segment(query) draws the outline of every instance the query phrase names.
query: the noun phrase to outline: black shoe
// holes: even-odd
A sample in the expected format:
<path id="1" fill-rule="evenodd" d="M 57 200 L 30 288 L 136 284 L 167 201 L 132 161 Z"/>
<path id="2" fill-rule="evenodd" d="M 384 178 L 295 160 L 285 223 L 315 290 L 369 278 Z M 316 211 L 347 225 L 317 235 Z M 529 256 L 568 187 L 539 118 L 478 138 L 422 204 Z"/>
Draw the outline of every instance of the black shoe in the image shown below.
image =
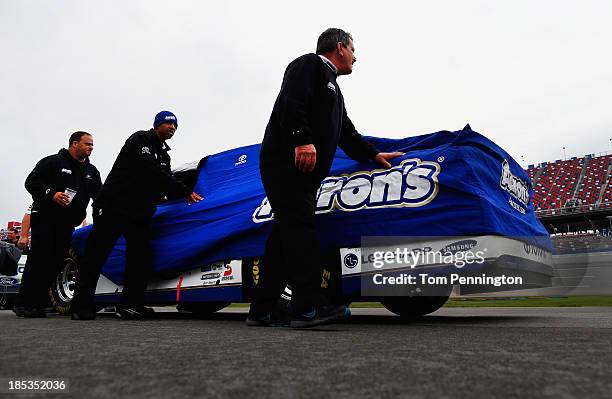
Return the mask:
<path id="1" fill-rule="evenodd" d="M 124 320 L 136 320 L 152 316 L 156 312 L 151 308 L 142 306 L 116 305 L 115 317 Z"/>
<path id="2" fill-rule="evenodd" d="M 270 312 L 271 306 L 268 302 L 264 303 L 252 302 L 250 306 L 248 315 L 246 321 L 246 326 L 254 326 L 261 327 L 270 326 L 271 321 L 271 317 Z"/>
<path id="3" fill-rule="evenodd" d="M 261 326 L 284 327 L 288 327 L 291 321 L 291 308 L 285 301 L 279 300 L 271 311 L 266 311 L 254 304 L 251 304 L 248 316 L 246 320 L 246 326 Z"/>
<path id="4" fill-rule="evenodd" d="M 89 311 L 74 311 L 76 312 L 72 312 L 71 317 L 72 320 L 95 320 L 96 316 L 95 312 Z"/>
<path id="5" fill-rule="evenodd" d="M 347 319 L 351 314 L 349 309 L 343 305 L 338 306 L 322 306 L 313 310 L 294 317 L 291 321 L 290 326 L 293 328 L 308 328 L 316 326 L 338 322 Z"/>
<path id="6" fill-rule="evenodd" d="M 271 321 L 271 317 L 269 312 L 261 314 L 258 314 L 250 310 L 248 317 L 247 315 L 246 324 L 248 326 L 257 326 L 261 327 L 270 326 Z"/>
<path id="7" fill-rule="evenodd" d="M 280 299 L 276 304 L 270 313 L 271 320 L 270 325 L 274 327 L 289 327 L 292 317 L 292 309 L 289 301 L 282 299 Z"/>
<path id="8" fill-rule="evenodd" d="M 13 311 L 18 317 L 29 318 L 43 318 L 47 316 L 44 310 L 39 308 L 23 306 L 14 306 Z"/>

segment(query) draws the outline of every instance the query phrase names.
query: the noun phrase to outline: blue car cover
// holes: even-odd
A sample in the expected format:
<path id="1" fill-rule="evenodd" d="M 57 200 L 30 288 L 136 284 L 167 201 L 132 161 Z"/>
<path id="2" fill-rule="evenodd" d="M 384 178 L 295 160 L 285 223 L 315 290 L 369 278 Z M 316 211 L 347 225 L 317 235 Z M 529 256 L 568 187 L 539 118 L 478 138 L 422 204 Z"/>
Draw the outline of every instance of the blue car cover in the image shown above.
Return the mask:
<path id="1" fill-rule="evenodd" d="M 322 182 L 317 201 L 317 228 L 322 248 L 360 246 L 362 236 L 456 236 L 497 235 L 517 237 L 531 237 L 548 250 L 553 250 L 548 233 L 534 214 L 531 182 L 525 171 L 501 148 L 468 126 L 458 131 L 444 131 L 400 139 L 365 137 L 382 152 L 402 151 L 406 154 L 391 161 L 392 169 L 385 169 L 373 162 L 357 163 L 338 148 L 329 177 Z M 212 155 L 202 164 L 194 191 L 206 198 L 197 204 L 189 205 L 183 200 L 159 205 L 152 224 L 152 247 L 154 254 L 154 272 L 176 272 L 196 268 L 214 261 L 236 259 L 262 255 L 273 217 L 273 211 L 268 204 L 260 178 L 258 162 L 260 145 L 251 145 Z M 122 284 L 125 265 L 125 241 L 121 237 L 101 272 L 116 283 Z M 78 255 L 82 255 L 91 226 L 74 231 L 73 245 Z"/>

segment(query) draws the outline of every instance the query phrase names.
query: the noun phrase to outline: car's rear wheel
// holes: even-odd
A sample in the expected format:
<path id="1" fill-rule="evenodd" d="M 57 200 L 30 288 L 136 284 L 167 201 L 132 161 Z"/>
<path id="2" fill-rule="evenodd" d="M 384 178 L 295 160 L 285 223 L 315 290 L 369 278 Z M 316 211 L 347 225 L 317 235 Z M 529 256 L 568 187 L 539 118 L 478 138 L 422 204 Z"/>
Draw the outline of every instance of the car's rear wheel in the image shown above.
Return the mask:
<path id="1" fill-rule="evenodd" d="M 449 295 L 445 296 L 424 296 L 402 297 L 388 297 L 381 301 L 384 307 L 388 310 L 406 319 L 417 319 L 423 316 L 434 312 L 442 307 L 447 302 Z"/>
<path id="2" fill-rule="evenodd" d="M 207 316 L 220 310 L 230 305 L 230 302 L 192 302 L 188 303 L 179 303 L 177 306 L 177 310 L 181 313 L 189 313 L 193 314 L 197 316 Z"/>

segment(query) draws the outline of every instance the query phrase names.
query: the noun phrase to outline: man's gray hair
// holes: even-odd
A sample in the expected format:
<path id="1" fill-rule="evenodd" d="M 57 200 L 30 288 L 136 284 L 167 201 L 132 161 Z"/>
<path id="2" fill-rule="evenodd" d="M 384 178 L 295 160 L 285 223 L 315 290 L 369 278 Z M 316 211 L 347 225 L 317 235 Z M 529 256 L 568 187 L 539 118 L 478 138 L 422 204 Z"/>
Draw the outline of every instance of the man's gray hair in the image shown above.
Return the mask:
<path id="1" fill-rule="evenodd" d="M 346 48 L 349 44 L 349 41 L 353 40 L 351 34 L 341 29 L 335 28 L 329 28 L 322 33 L 319 37 L 317 43 L 316 54 L 320 55 L 326 53 L 335 49 L 338 42 L 342 43 Z"/>

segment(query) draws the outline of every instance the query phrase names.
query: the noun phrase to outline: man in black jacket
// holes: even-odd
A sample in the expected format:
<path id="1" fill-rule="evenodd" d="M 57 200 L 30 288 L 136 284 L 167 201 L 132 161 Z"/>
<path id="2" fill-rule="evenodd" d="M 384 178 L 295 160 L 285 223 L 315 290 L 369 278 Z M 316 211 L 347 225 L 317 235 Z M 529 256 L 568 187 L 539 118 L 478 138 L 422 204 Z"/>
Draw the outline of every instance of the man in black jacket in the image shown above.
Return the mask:
<path id="1" fill-rule="evenodd" d="M 43 309 L 48 302 L 48 291 L 61 268 L 62 262 L 70 247 L 74 227 L 79 225 L 86 216 L 86 208 L 91 198 L 95 197 L 101 186 L 100 172 L 90 163 L 88 158 L 93 150 L 93 137 L 87 132 L 75 132 L 70 137 L 68 150 L 63 149 L 57 154 L 42 158 L 26 179 L 25 186 L 34 200 L 31 217 L 31 247 L 24 271 L 19 292 L 14 311 L 19 317 L 45 317 Z"/>
<path id="2" fill-rule="evenodd" d="M 174 197 L 185 197 L 189 203 L 199 202 L 203 198 L 172 176 L 170 165 L 169 147 L 166 143 L 174 134 L 178 126 L 176 116 L 168 111 L 161 111 L 154 119 L 154 128 L 147 131 L 138 131 L 128 138 L 120 152 L 100 192 L 94 201 L 94 224 L 87 241 L 83 264 L 78 277 L 74 301 L 72 307 L 72 319 L 89 320 L 95 318 L 94 296 L 101 269 L 119 237 L 123 235 L 126 241 L 126 260 L 125 281 L 120 303 L 117 307 L 116 317 L 123 319 L 137 319 L 148 315 L 153 310 L 143 306 L 144 294 L 152 265 L 151 250 L 149 245 L 150 223 L 157 205 L 165 194 Z"/>
<path id="3" fill-rule="evenodd" d="M 389 160 L 403 154 L 379 152 L 358 133 L 346 112 L 342 94 L 336 80 L 337 76 L 350 74 L 355 60 L 352 36 L 340 29 L 331 28 L 320 34 L 317 45 L 317 54 L 307 54 L 296 59 L 288 66 L 265 133 L 260 152 L 260 171 L 264 188 L 274 212 L 273 228 L 266 245 L 264 266 L 247 320 L 247 325 L 269 325 L 271 311 L 287 280 L 291 283 L 293 317 L 290 326 L 302 328 L 331 322 L 349 315 L 345 306 L 328 306 L 318 292 L 320 258 L 315 226 L 316 194 L 321 182 L 328 174 L 338 145 L 352 158 L 362 162 L 372 160 L 385 167 L 390 167 Z M 288 273 L 283 273 L 282 267 L 288 268 Z M 283 274 L 288 275 L 285 281 Z"/>

